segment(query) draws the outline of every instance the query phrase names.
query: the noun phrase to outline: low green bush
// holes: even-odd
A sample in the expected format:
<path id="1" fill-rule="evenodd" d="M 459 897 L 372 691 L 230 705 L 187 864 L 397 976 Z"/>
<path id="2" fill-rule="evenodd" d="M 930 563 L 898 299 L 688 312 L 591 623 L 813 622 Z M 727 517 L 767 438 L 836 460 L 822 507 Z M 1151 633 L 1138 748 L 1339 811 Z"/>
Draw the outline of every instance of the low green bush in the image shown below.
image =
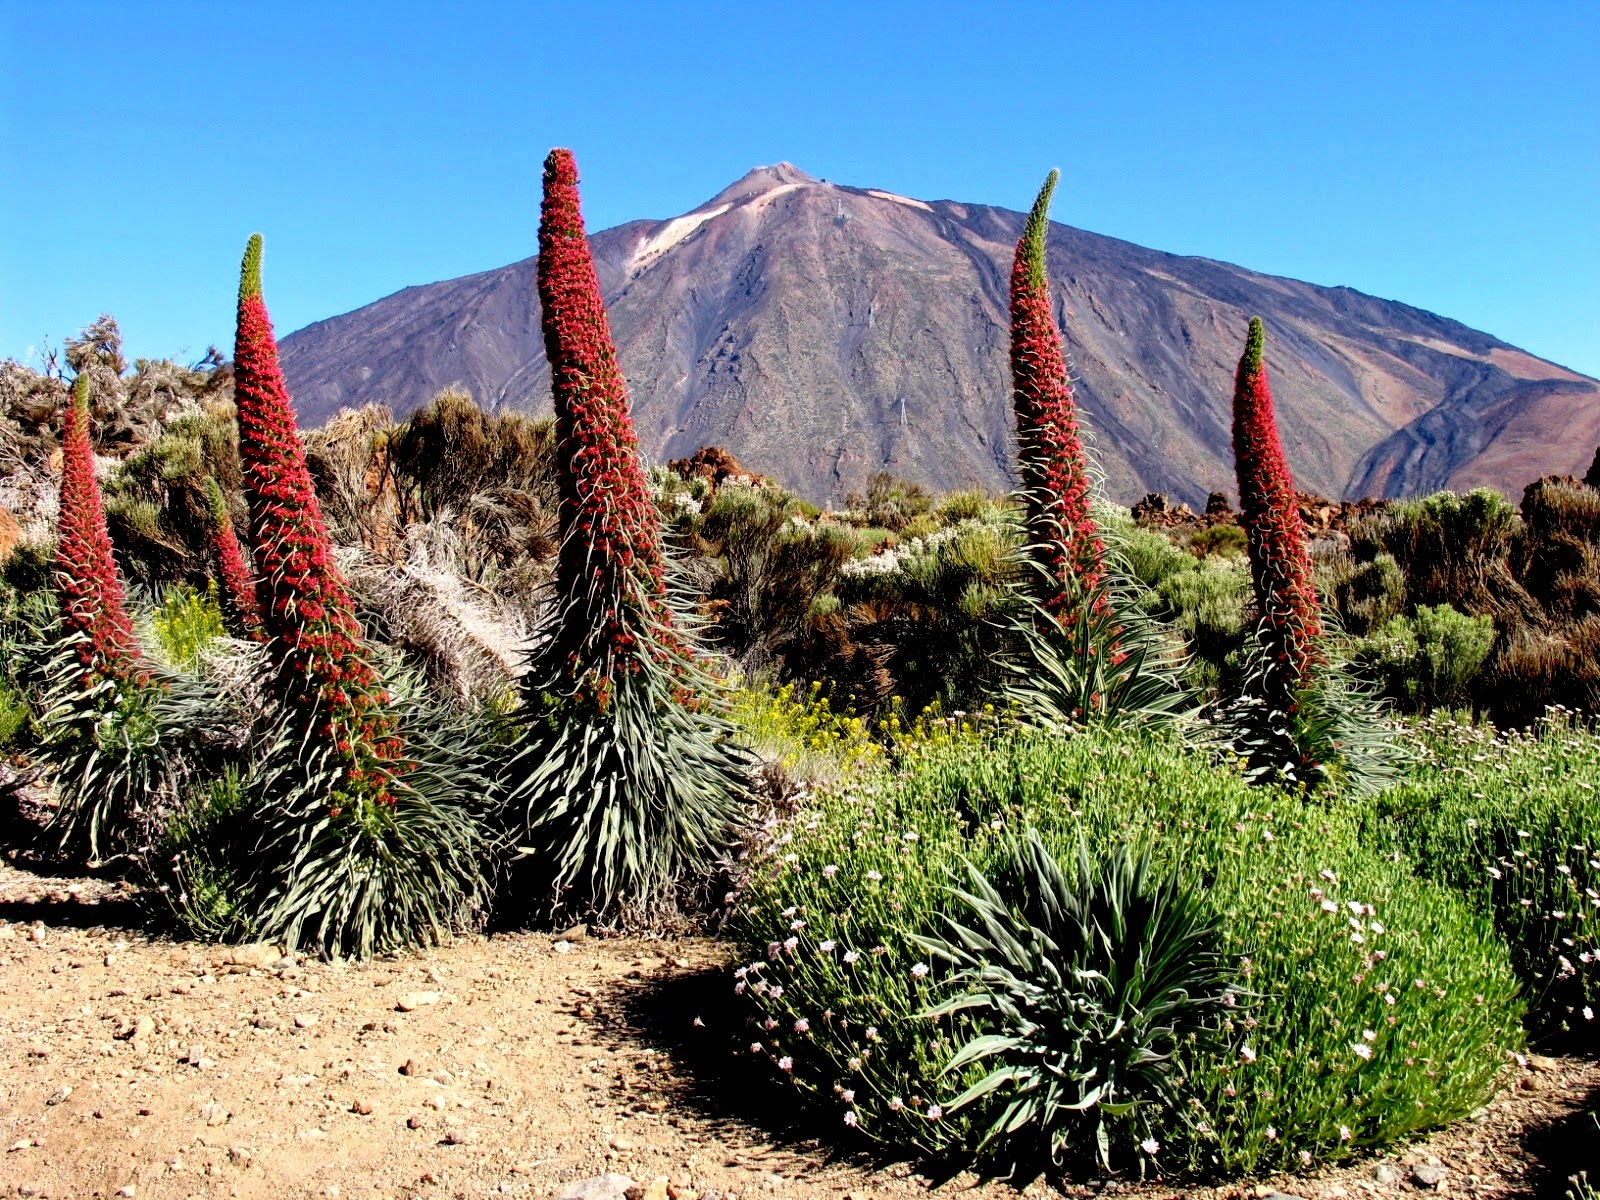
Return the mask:
<path id="1" fill-rule="evenodd" d="M 947 935 L 946 917 L 971 916 L 952 892 L 971 867 L 991 878 L 1029 830 L 1063 863 L 1082 846 L 1101 859 L 1123 846 L 1150 857 L 1150 872 L 1200 897 L 1233 984 L 1216 1041 L 1186 1040 L 1176 1060 L 1174 1098 L 1103 1114 L 1107 1155 L 1114 1165 L 1159 1171 L 1262 1171 L 1341 1159 L 1466 1114 L 1485 1101 L 1506 1051 L 1520 1046 L 1520 1005 L 1505 948 L 1460 898 L 1365 844 L 1361 811 L 1247 783 L 1177 742 L 1102 729 L 1073 737 L 1035 732 L 944 733 L 924 743 L 904 745 L 898 768 L 820 790 L 803 810 L 771 828 L 739 897 L 733 928 L 747 959 L 736 971 L 735 989 L 752 1003 L 747 1048 L 867 1138 L 932 1154 L 973 1154 L 1016 1095 L 1008 1085 L 952 1111 L 952 1101 L 986 1074 L 976 1061 L 950 1069 L 958 1049 L 985 1035 L 1004 1036 L 982 1010 L 941 1008 L 961 980 L 917 939 Z M 1075 1144 L 1057 1159 L 1093 1157 L 1098 1147 Z M 1047 1156 L 1052 1131 L 1042 1131 L 1036 1149 Z"/>
<path id="2" fill-rule="evenodd" d="M 1394 616 L 1358 646 L 1354 657 L 1380 682 L 1386 696 L 1408 712 L 1460 707 L 1492 650 L 1496 635 L 1493 619 L 1488 616 L 1467 616 L 1442 603 L 1437 606 L 1419 606 L 1414 617 Z"/>
<path id="3" fill-rule="evenodd" d="M 150 619 L 154 647 L 167 664 L 176 667 L 193 669 L 207 645 L 220 638 L 227 637 L 214 583 L 205 593 L 184 584 L 168 589 Z"/>
<path id="4" fill-rule="evenodd" d="M 1510 949 L 1512 963 L 1525 988 L 1530 1030 L 1540 1038 L 1600 1048 L 1600 815 L 1600 735 L 1560 715 L 1529 731 L 1501 733 L 1438 713 L 1415 727 L 1427 758 L 1405 783 L 1383 794 L 1379 807 L 1418 874 L 1457 890 L 1475 910 L 1489 918 Z"/>

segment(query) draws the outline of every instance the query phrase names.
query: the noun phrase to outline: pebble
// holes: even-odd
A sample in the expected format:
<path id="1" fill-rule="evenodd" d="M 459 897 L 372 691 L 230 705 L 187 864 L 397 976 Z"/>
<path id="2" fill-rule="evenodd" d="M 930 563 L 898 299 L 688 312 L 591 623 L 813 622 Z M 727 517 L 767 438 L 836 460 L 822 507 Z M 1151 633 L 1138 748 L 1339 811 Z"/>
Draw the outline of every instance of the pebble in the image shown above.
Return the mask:
<path id="1" fill-rule="evenodd" d="M 654 1179 L 647 1185 L 635 1185 L 626 1189 L 625 1196 L 627 1200 L 667 1200 L 669 1183 L 667 1176 L 661 1176 Z"/>
<path id="2" fill-rule="evenodd" d="M 417 991 L 402 994 L 396 1001 L 396 1007 L 398 1011 L 407 1012 L 413 1011 L 418 1008 L 437 1004 L 441 999 L 441 993 L 434 991 Z"/>
<path id="3" fill-rule="evenodd" d="M 554 1200 L 626 1200 L 627 1191 L 635 1186 L 630 1176 L 609 1172 L 604 1174 L 569 1184 Z"/>
<path id="4" fill-rule="evenodd" d="M 424 1067 L 416 1060 L 409 1057 L 399 1069 L 400 1074 L 410 1077 L 421 1076 L 424 1072 Z"/>
<path id="5" fill-rule="evenodd" d="M 1447 1169 L 1441 1166 L 1424 1162 L 1412 1167 L 1412 1179 L 1420 1186 L 1430 1188 L 1437 1188 L 1442 1185 L 1448 1173 Z"/>
<path id="6" fill-rule="evenodd" d="M 311 1013 L 306 1013 L 302 1014 L 298 1014 L 293 1018 L 296 1028 L 303 1029 L 312 1028 L 318 1024 L 319 1018 L 317 1014 Z"/>
<path id="7" fill-rule="evenodd" d="M 1393 1186 L 1399 1183 L 1402 1177 L 1400 1172 L 1391 1164 L 1385 1162 L 1377 1165 L 1373 1170 L 1373 1177 L 1380 1184 L 1386 1186 Z"/>
<path id="8" fill-rule="evenodd" d="M 352 1103 L 350 1111 L 358 1115 L 367 1116 L 372 1115 L 374 1111 L 374 1106 L 368 1101 L 361 1099 L 357 1099 Z"/>
<path id="9" fill-rule="evenodd" d="M 71 1096 L 73 1090 L 70 1085 L 63 1085 L 49 1096 L 45 1102 L 47 1106 L 54 1106 L 63 1102 Z"/>

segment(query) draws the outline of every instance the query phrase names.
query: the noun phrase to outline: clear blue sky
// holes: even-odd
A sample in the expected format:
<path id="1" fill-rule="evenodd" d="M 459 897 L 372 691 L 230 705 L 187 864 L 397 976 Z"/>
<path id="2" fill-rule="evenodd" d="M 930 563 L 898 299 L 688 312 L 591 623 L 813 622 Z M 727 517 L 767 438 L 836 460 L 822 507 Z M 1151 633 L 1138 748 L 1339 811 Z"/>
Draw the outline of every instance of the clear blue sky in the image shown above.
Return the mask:
<path id="1" fill-rule="evenodd" d="M 540 159 L 552 144 L 576 150 L 591 228 L 691 209 L 752 166 L 784 159 L 836 182 L 1025 208 L 1050 165 L 1064 171 L 1053 214 L 1062 221 L 1150 246 L 1396 298 L 1458 319 L 1594 376 L 1600 368 L 1600 2 L 1175 4 L 997 3 L 422 3 L 0 0 L 0 356 L 22 356 L 109 311 L 122 321 L 130 354 L 195 359 L 213 342 L 229 350 L 237 261 L 250 231 L 267 235 L 266 295 L 281 334 L 413 284 L 498 266 L 529 255 L 535 243 Z"/>

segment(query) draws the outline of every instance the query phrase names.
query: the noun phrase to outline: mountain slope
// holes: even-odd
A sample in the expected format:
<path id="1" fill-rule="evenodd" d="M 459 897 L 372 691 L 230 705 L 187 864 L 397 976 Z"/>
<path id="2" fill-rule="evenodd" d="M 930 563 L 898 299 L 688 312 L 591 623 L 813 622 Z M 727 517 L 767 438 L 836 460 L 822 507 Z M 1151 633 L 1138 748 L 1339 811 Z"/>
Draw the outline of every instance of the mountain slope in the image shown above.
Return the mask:
<path id="1" fill-rule="evenodd" d="M 1008 485 L 1010 429 L 1006 281 L 1023 214 L 987 206 L 925 201 L 822 182 L 787 164 L 756 169 L 692 212 L 668 221 L 635 221 L 593 235 L 593 247 L 643 446 L 652 458 L 680 457 L 714 443 L 813 499 L 838 501 L 881 469 L 939 487 Z M 1600 439 L 1600 385 L 1458 323 L 1353 291 L 1271 277 L 1212 260 L 1175 256 L 1057 224 L 1048 239 L 1051 285 L 1077 375 L 1077 392 L 1111 496 L 1126 501 L 1156 489 L 1193 503 L 1232 482 L 1228 399 L 1248 316 L 1263 316 L 1284 441 L 1299 486 L 1328 495 L 1412 493 L 1486 483 L 1513 491 L 1547 471 L 1581 471 Z M 344 405 L 381 402 L 404 414 L 453 383 L 489 406 L 549 411 L 549 381 L 540 338 L 533 258 L 500 269 L 406 290 L 285 337 L 282 360 L 303 419 L 316 424 Z"/>

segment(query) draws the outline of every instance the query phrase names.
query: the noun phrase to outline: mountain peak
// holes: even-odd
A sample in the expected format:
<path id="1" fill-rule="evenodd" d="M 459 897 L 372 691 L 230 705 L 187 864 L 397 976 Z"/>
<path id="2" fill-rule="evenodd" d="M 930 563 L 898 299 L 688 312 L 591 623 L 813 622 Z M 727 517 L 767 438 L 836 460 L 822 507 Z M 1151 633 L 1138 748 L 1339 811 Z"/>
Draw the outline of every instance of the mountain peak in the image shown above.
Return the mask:
<path id="1" fill-rule="evenodd" d="M 774 165 L 757 165 L 705 203 L 701 208 L 739 203 L 781 187 L 821 186 L 821 181 L 788 161 L 781 161 Z"/>

